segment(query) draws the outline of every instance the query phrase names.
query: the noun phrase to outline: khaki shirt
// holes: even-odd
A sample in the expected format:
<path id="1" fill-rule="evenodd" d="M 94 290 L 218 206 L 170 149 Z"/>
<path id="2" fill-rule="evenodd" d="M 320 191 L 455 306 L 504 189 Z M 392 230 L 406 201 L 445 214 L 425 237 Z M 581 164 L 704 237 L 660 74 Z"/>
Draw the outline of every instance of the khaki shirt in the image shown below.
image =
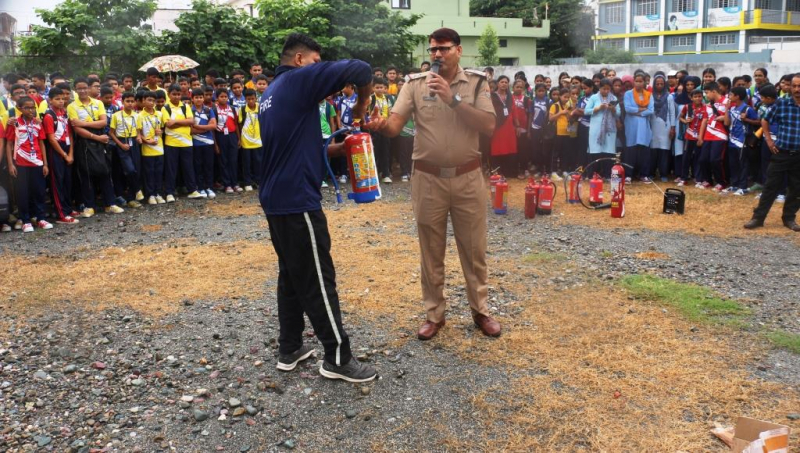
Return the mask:
<path id="1" fill-rule="evenodd" d="M 430 94 L 426 83 L 428 72 L 413 75 L 400 92 L 392 112 L 400 115 L 405 118 L 413 117 L 416 129 L 412 159 L 425 161 L 441 167 L 453 167 L 465 164 L 481 156 L 479 145 L 479 132 L 465 123 L 459 116 L 456 111 L 444 103 L 438 96 L 433 100 L 424 100 Z M 450 86 L 453 94 L 459 93 L 463 103 L 471 105 L 479 110 L 495 115 L 486 80 L 483 72 L 462 69 L 459 65 L 457 74 Z M 476 89 L 479 85 L 478 96 L 475 100 Z"/>

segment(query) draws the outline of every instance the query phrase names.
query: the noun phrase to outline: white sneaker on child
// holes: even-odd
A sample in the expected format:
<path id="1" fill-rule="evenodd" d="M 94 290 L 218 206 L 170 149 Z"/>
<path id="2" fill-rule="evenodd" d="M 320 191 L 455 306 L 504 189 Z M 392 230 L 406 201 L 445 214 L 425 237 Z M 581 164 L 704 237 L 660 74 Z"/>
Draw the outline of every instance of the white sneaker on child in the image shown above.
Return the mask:
<path id="1" fill-rule="evenodd" d="M 33 225 L 30 223 L 24 223 L 21 229 L 23 233 L 30 233 L 34 231 Z"/>
<path id="2" fill-rule="evenodd" d="M 208 189 L 205 191 L 207 195 L 207 198 L 212 199 L 216 198 L 216 195 L 214 191 L 210 189 Z"/>
<path id="3" fill-rule="evenodd" d="M 40 229 L 45 229 L 43 230 L 52 229 L 53 227 L 53 225 L 45 220 L 39 220 L 37 223 L 37 227 Z"/>

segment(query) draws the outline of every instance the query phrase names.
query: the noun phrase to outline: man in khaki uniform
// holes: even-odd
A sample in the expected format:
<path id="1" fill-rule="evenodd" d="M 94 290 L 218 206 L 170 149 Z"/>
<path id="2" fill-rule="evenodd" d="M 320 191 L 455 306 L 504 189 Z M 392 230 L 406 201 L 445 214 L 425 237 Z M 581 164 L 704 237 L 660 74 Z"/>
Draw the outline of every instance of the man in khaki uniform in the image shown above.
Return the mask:
<path id="1" fill-rule="evenodd" d="M 445 323 L 444 262 L 446 243 L 447 217 L 451 217 L 460 259 L 468 289 L 468 298 L 475 323 L 487 336 L 500 336 L 501 325 L 489 316 L 487 301 L 487 267 L 485 258 L 487 245 L 486 190 L 481 170 L 479 134 L 492 135 L 495 125 L 495 115 L 484 73 L 480 71 L 464 70 L 458 65 L 462 51 L 458 32 L 444 27 L 429 35 L 431 58 L 440 61 L 439 75 L 429 72 L 412 75 L 401 91 L 388 119 L 376 119 L 365 127 L 391 137 L 396 136 L 413 114 L 417 131 L 413 149 L 412 203 L 418 226 L 421 257 L 423 303 L 427 312 L 427 320 L 418 333 L 418 339 L 425 340 L 433 338 Z"/>

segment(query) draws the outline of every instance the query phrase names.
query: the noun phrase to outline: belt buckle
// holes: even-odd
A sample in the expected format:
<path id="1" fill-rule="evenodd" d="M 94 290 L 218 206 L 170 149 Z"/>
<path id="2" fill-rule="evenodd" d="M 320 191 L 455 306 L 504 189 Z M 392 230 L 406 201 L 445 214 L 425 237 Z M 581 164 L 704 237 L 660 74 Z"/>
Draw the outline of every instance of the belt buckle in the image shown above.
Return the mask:
<path id="1" fill-rule="evenodd" d="M 458 167 L 440 167 L 439 173 L 439 177 L 442 178 L 454 178 L 456 175 Z"/>

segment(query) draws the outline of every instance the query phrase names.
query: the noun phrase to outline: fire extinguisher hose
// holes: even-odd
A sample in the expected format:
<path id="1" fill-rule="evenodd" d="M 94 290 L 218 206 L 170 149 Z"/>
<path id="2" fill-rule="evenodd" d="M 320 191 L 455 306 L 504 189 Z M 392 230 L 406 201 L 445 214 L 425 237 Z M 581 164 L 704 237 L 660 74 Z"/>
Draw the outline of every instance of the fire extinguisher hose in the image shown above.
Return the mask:
<path id="1" fill-rule="evenodd" d="M 323 148 L 323 155 L 326 165 L 328 172 L 333 182 L 336 196 L 337 204 L 341 204 L 343 201 L 339 183 L 332 169 L 328 155 L 328 148 L 331 142 L 334 138 L 338 136 L 346 133 L 352 130 L 351 128 L 343 128 L 338 130 L 333 133 L 325 140 Z"/>
<path id="2" fill-rule="evenodd" d="M 612 161 L 617 162 L 617 157 L 607 157 L 598 159 L 590 163 L 586 167 L 577 169 L 569 175 L 576 173 L 581 173 L 581 179 L 577 185 L 577 192 L 578 198 L 582 206 L 588 209 L 593 210 L 607 209 L 611 207 L 611 202 L 595 206 L 587 205 L 581 196 L 581 191 L 582 181 L 590 175 L 589 170 L 592 166 L 604 161 Z M 619 164 L 633 171 L 633 167 L 620 161 Z"/>

